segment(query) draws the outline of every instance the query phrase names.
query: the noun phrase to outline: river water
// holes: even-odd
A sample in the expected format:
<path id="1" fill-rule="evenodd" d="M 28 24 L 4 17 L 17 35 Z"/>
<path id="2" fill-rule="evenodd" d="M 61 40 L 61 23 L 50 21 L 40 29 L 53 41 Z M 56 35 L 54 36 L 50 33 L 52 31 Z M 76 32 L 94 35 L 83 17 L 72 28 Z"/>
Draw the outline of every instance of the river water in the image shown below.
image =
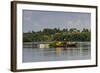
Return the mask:
<path id="1" fill-rule="evenodd" d="M 90 42 L 80 42 L 78 47 L 69 47 L 63 48 L 59 47 L 55 48 L 23 48 L 23 62 L 36 62 L 51 61 L 58 61 L 73 60 L 82 60 L 91 59 L 91 51 Z"/>

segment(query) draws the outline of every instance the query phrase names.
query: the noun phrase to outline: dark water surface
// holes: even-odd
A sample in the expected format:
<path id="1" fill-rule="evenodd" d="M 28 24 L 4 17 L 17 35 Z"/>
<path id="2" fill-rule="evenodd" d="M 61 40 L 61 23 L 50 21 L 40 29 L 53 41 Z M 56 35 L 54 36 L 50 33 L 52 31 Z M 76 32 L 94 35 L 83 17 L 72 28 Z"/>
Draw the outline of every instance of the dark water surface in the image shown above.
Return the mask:
<path id="1" fill-rule="evenodd" d="M 72 47 L 68 48 L 70 47 L 66 48 L 68 47 L 64 48 L 59 47 L 55 48 L 23 48 L 23 62 L 35 62 L 50 61 L 57 61 L 72 60 L 82 60 L 91 59 L 91 53 L 90 42 L 80 42 L 79 45 L 81 46 L 77 47 Z"/>

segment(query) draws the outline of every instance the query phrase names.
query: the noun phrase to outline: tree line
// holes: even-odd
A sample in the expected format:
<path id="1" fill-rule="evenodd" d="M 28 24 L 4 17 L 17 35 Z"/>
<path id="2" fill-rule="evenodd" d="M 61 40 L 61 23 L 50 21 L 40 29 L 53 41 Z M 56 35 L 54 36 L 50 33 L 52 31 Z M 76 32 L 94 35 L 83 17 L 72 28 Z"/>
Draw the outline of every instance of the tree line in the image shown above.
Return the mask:
<path id="1" fill-rule="evenodd" d="M 42 30 L 35 32 L 37 31 L 28 32 L 24 32 L 23 35 L 23 42 L 38 42 L 42 41 L 40 42 L 45 41 L 49 41 L 47 42 L 52 41 L 65 41 L 63 40 L 70 41 L 90 41 L 91 39 L 91 34 L 90 30 L 89 30 L 85 28 L 84 27 L 81 31 L 75 28 L 68 29 L 70 30 L 63 28 L 65 29 L 53 28 L 55 29 L 46 28 L 44 29 L 41 31 Z"/>

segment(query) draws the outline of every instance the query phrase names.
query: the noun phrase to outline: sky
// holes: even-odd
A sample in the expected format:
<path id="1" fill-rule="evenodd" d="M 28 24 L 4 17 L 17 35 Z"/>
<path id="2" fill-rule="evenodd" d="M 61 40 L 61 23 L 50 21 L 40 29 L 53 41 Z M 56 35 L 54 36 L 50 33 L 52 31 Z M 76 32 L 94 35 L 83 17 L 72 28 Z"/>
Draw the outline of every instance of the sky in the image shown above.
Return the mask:
<path id="1" fill-rule="evenodd" d="M 36 32 L 44 29 L 45 28 L 52 28 L 50 29 L 57 28 L 61 29 L 66 28 L 68 29 L 73 28 L 77 28 L 78 30 L 82 30 L 84 28 L 90 29 L 91 27 L 91 14 L 89 13 L 72 12 L 68 12 L 54 11 L 46 11 L 32 10 L 23 10 L 23 14 L 22 18 L 23 16 L 22 21 L 23 19 L 22 24 L 23 28 L 23 32 L 29 32 L 34 31 Z"/>

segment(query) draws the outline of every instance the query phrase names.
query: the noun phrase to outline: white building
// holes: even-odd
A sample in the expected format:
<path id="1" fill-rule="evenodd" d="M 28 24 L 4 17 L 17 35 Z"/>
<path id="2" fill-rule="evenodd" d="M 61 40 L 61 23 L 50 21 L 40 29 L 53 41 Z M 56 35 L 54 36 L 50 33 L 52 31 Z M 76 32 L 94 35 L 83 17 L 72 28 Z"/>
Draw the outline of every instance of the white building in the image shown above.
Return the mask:
<path id="1" fill-rule="evenodd" d="M 49 44 L 39 44 L 39 48 L 49 48 Z"/>

